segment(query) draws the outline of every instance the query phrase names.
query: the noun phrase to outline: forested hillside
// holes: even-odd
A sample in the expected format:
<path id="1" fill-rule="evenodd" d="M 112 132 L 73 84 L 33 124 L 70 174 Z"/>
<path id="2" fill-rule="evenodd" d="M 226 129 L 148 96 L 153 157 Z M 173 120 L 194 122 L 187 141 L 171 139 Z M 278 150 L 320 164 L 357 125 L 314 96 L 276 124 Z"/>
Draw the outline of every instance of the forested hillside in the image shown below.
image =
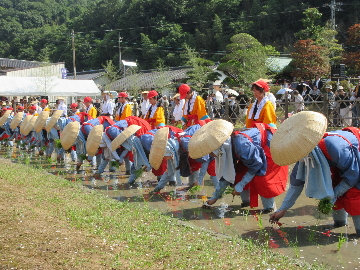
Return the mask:
<path id="1" fill-rule="evenodd" d="M 310 7 L 316 7 L 322 15 L 317 23 L 323 27 L 330 18 L 330 8 L 322 5 L 332 1 L 320 0 L 309 1 L 293 0 L 121 0 L 41 0 L 37 1 L 25 0 L 0 0 L 0 57 L 30 60 L 42 60 L 47 58 L 53 62 L 64 61 L 70 72 L 72 71 L 72 42 L 71 29 L 75 31 L 74 37 L 77 56 L 77 70 L 99 69 L 108 59 L 117 64 L 119 60 L 119 35 L 121 39 L 122 60 L 137 61 L 141 69 L 156 68 L 159 57 L 163 59 L 166 66 L 184 65 L 182 54 L 186 45 L 198 51 L 203 58 L 218 61 L 223 58 L 231 37 L 239 33 L 247 33 L 254 37 L 263 45 L 271 45 L 281 52 L 291 53 L 295 43 L 298 39 L 294 34 L 305 28 L 300 20 L 304 18 L 303 12 Z M 335 12 L 339 43 L 346 43 L 348 27 L 360 22 L 360 1 L 356 0 L 343 1 L 342 10 Z"/>

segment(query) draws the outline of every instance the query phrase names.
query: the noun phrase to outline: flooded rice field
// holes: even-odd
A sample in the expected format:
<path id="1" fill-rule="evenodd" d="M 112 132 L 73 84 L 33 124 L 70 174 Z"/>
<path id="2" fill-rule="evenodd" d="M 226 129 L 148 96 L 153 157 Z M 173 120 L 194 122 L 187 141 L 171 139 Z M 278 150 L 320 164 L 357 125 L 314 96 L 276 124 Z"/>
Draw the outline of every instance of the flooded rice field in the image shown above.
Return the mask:
<path id="1" fill-rule="evenodd" d="M 239 237 L 262 244 L 264 248 L 268 248 L 280 253 L 303 260 L 313 264 L 322 262 L 328 264 L 330 268 L 343 269 L 360 269 L 360 247 L 351 218 L 348 219 L 349 225 L 341 228 L 333 228 L 331 215 L 326 216 L 319 213 L 316 208 L 317 201 L 306 197 L 302 194 L 295 205 L 286 214 L 281 220 L 279 224 L 269 224 L 269 214 L 262 214 L 258 211 L 262 208 L 260 199 L 258 209 L 240 208 L 241 199 L 228 194 L 218 201 L 213 209 L 202 209 L 202 205 L 213 192 L 214 188 L 209 177 L 205 178 L 205 183 L 200 190 L 186 190 L 186 179 L 182 180 L 185 185 L 180 187 L 168 186 L 158 194 L 149 194 L 154 188 L 157 182 L 156 177 L 150 172 L 144 173 L 137 181 L 137 185 L 131 187 L 127 183 L 128 177 L 123 166 L 113 173 L 106 171 L 101 178 L 94 178 L 95 169 L 86 162 L 79 172 L 75 170 L 76 164 L 67 156 L 65 162 L 57 163 L 55 156 L 51 159 L 36 155 L 36 152 L 29 152 L 15 148 L 6 148 L 0 146 L 0 156 L 10 159 L 14 162 L 33 165 L 46 170 L 50 173 L 61 176 L 67 180 L 80 183 L 86 187 L 101 193 L 116 200 L 143 203 L 155 208 L 176 219 L 188 221 L 194 225 L 210 230 L 222 235 L 234 237 Z M 285 194 L 276 198 L 276 205 L 280 206 Z"/>

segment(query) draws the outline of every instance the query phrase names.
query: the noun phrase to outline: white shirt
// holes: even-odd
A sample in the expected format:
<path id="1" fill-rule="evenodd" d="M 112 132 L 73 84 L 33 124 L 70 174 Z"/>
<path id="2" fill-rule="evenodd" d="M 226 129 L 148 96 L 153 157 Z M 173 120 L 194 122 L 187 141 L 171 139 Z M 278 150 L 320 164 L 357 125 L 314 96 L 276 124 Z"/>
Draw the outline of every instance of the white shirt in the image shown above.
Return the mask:
<path id="1" fill-rule="evenodd" d="M 151 105 L 149 102 L 149 100 L 143 100 L 140 105 L 141 114 L 144 118 L 145 117 Z"/>
<path id="2" fill-rule="evenodd" d="M 58 106 L 57 110 L 63 110 L 63 112 L 61 116 L 67 116 L 67 107 L 65 103 L 65 101 L 61 100 L 60 99 L 60 104 Z"/>
<path id="3" fill-rule="evenodd" d="M 42 111 L 43 110 L 41 106 L 39 106 L 36 104 L 35 103 L 36 109 L 37 107 L 36 112 L 39 114 L 39 116 Z"/>
<path id="4" fill-rule="evenodd" d="M 185 103 L 185 99 L 182 99 L 178 105 L 175 105 L 174 109 L 173 114 L 175 121 L 180 121 L 182 117 L 182 110 Z"/>
<path id="5" fill-rule="evenodd" d="M 107 114 L 107 113 L 111 115 L 113 115 L 114 110 L 115 106 L 115 103 L 111 100 L 107 100 L 102 104 L 101 111 L 102 109 L 102 114 Z"/>

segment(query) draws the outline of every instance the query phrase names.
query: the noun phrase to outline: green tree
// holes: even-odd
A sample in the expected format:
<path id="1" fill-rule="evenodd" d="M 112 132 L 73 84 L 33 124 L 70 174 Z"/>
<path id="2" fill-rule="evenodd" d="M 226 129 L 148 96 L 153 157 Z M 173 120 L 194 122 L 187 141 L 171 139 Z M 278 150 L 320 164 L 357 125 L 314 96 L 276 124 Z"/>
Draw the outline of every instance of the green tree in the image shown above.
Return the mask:
<path id="1" fill-rule="evenodd" d="M 229 76 L 239 83 L 244 84 L 248 84 L 262 77 L 266 77 L 270 73 L 268 58 L 272 55 L 279 55 L 275 48 L 269 45 L 264 46 L 256 39 L 250 35 L 245 33 L 235 35 L 230 39 L 232 43 L 227 46 L 228 53 L 222 60 L 222 62 L 217 69 L 223 71 Z"/>
<path id="2" fill-rule="evenodd" d="M 217 80 L 220 74 L 216 72 L 210 67 L 214 65 L 212 61 L 204 59 L 199 57 L 199 53 L 189 47 L 189 46 L 185 45 L 186 53 L 185 53 L 188 60 L 187 65 L 191 66 L 192 70 L 187 72 L 188 80 L 187 78 L 186 82 L 191 84 L 196 89 L 201 92 L 203 88 L 208 82 Z"/>
<path id="3" fill-rule="evenodd" d="M 316 40 L 324 29 L 324 28 L 319 25 L 320 21 L 321 16 L 322 18 L 322 13 L 319 12 L 318 9 L 314 8 L 307 8 L 303 13 L 305 16 L 305 18 L 301 19 L 304 29 L 295 34 L 300 40 L 305 40 L 309 39 Z"/>

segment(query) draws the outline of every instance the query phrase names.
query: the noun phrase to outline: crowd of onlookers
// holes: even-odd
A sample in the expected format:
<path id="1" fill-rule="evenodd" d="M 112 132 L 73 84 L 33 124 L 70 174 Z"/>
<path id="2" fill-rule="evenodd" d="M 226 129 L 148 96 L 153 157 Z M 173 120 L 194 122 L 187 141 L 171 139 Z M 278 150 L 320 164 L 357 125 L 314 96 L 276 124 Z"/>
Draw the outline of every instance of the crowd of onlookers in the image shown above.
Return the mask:
<path id="1" fill-rule="evenodd" d="M 274 93 L 268 92 L 268 97 L 276 109 L 277 106 L 284 106 L 287 98 L 293 114 L 305 110 L 307 106 L 315 106 L 322 107 L 322 102 L 326 99 L 328 103 L 328 118 L 332 126 L 359 126 L 360 108 L 360 93 L 359 88 L 360 82 L 353 88 L 344 89 L 344 87 L 338 83 L 331 82 L 331 78 L 322 79 L 317 75 L 313 81 L 307 81 L 303 78 L 290 80 L 284 79 L 279 79 L 274 84 L 279 91 Z M 220 86 L 218 91 L 211 90 L 204 94 L 203 97 L 209 106 L 208 113 L 211 118 L 223 118 L 225 114 L 225 104 L 228 104 L 228 115 L 230 120 L 234 123 L 239 119 L 245 118 L 248 106 L 252 101 L 251 95 L 242 88 L 237 88 L 231 89 L 225 84 Z M 38 114 L 46 108 L 52 110 L 63 109 L 66 115 L 70 116 L 79 111 L 87 111 L 87 107 L 82 99 L 78 99 L 76 103 L 65 104 L 63 98 L 58 98 L 54 104 L 48 103 L 47 99 L 31 97 L 28 98 L 24 97 L 18 100 L 16 98 L 11 101 L 7 100 L 2 101 L 2 110 L 11 109 L 15 111 L 24 111 L 29 114 Z M 159 101 L 159 105 L 168 108 L 168 118 L 173 122 L 179 121 L 180 109 L 183 105 L 178 97 L 171 95 L 162 95 Z M 104 93 L 102 99 L 92 99 L 91 104 L 96 110 L 97 117 L 102 115 L 104 110 L 104 103 L 112 103 L 110 115 L 112 115 L 120 105 L 119 101 L 117 97 L 111 97 L 107 102 Z M 130 104 L 134 111 L 134 115 L 140 116 L 142 112 L 141 109 L 147 94 L 140 94 L 136 97 L 126 97 L 126 102 Z"/>

